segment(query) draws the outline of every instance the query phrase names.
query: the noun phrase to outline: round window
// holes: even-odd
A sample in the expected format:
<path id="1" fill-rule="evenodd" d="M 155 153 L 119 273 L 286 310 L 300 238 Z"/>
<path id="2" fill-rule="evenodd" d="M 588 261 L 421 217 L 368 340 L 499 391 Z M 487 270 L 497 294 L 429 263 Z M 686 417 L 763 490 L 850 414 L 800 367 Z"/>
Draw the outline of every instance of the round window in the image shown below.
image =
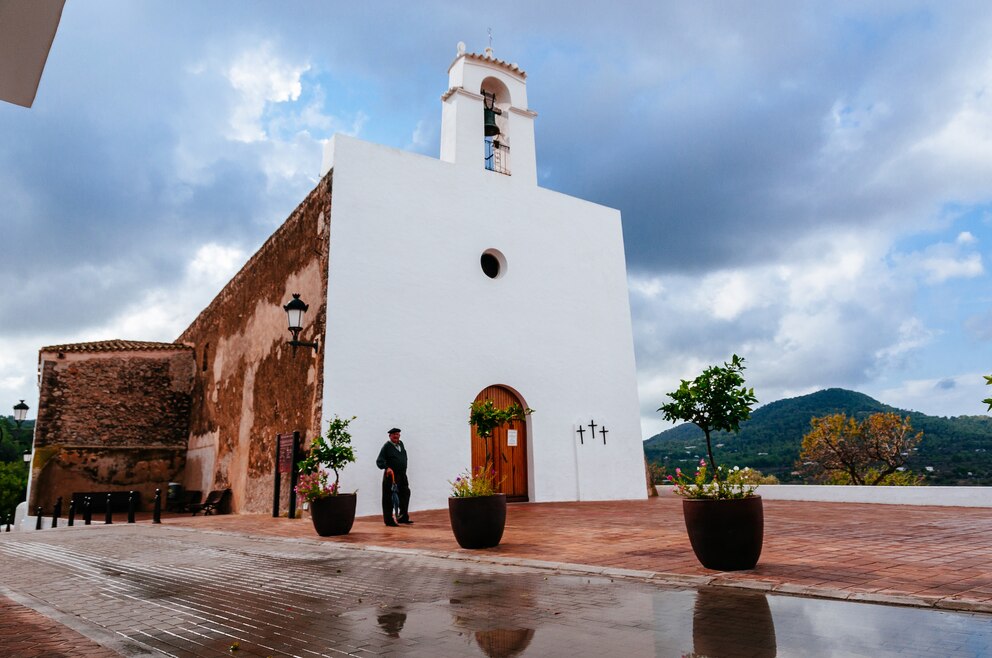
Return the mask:
<path id="1" fill-rule="evenodd" d="M 506 272 L 506 260 L 502 253 L 495 249 L 488 249 L 481 255 L 480 262 L 481 268 L 485 275 L 493 279 L 499 278 Z"/>

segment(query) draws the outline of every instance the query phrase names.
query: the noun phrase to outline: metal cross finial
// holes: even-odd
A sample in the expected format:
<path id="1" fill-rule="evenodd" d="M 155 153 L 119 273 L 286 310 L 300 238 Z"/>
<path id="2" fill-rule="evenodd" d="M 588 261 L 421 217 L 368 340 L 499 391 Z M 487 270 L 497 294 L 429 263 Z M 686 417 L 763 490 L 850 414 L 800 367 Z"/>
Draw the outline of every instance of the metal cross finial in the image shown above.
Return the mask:
<path id="1" fill-rule="evenodd" d="M 580 443 L 584 445 L 584 435 L 585 431 L 584 427 L 580 426 L 577 431 L 580 435 Z"/>
<path id="2" fill-rule="evenodd" d="M 603 426 L 600 430 L 600 434 L 602 435 L 603 439 L 604 445 L 606 445 L 606 434 L 610 431 L 604 427 L 606 426 Z"/>

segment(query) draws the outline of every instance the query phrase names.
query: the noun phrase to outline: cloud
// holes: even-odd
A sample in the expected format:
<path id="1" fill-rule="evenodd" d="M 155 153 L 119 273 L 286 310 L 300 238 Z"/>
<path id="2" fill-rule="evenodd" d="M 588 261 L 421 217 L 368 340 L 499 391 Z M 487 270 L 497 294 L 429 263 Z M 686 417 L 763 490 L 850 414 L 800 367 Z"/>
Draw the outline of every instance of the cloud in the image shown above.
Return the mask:
<path id="1" fill-rule="evenodd" d="M 262 116 L 268 104 L 295 101 L 299 98 L 302 90 L 300 76 L 310 68 L 309 63 L 289 63 L 274 56 L 272 42 L 264 42 L 254 49 L 242 52 L 225 72 L 225 76 L 239 95 L 239 102 L 234 106 L 230 121 L 229 139 L 247 142 L 267 139 L 267 133 L 262 124 Z"/>

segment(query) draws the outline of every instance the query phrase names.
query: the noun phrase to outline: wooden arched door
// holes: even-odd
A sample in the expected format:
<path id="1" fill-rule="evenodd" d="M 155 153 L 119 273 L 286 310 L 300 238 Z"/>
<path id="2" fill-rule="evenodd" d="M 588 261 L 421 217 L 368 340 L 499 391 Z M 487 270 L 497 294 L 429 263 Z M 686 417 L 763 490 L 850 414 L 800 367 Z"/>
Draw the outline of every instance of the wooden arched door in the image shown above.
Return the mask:
<path id="1" fill-rule="evenodd" d="M 528 502 L 527 441 L 526 421 L 515 421 L 509 425 L 501 427 L 495 430 L 490 438 L 490 450 L 497 481 L 501 481 L 499 491 L 506 494 L 509 502 Z M 523 401 L 512 391 L 504 386 L 494 385 L 486 388 L 476 397 L 476 401 L 492 400 L 497 407 L 504 408 L 513 403 L 525 407 Z M 486 461 L 486 444 L 472 425 L 472 466 L 473 472 L 478 468 L 484 466 Z"/>

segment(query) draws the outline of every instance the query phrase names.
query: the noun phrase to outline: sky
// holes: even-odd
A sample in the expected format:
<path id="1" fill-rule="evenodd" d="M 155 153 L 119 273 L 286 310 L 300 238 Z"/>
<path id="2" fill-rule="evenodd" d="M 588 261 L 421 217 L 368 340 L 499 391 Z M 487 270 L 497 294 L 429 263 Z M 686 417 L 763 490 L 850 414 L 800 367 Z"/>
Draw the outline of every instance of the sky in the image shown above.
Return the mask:
<path id="1" fill-rule="evenodd" d="M 834 386 L 858 390 L 894 406 L 942 416 L 986 413 L 984 375 L 992 371 L 992 298 L 988 266 L 992 237 L 992 6 L 982 2 L 516 2 L 327 2 L 70 0 L 66 5 L 33 108 L 0 104 L 0 411 L 22 400 L 37 408 L 37 356 L 43 345 L 115 338 L 173 341 L 317 183 L 323 142 L 336 133 L 438 157 L 441 101 L 458 41 L 480 54 L 491 40 L 495 55 L 526 70 L 541 186 L 621 210 L 644 438 L 668 427 L 656 410 L 683 379 L 739 353 L 761 404 Z"/>

